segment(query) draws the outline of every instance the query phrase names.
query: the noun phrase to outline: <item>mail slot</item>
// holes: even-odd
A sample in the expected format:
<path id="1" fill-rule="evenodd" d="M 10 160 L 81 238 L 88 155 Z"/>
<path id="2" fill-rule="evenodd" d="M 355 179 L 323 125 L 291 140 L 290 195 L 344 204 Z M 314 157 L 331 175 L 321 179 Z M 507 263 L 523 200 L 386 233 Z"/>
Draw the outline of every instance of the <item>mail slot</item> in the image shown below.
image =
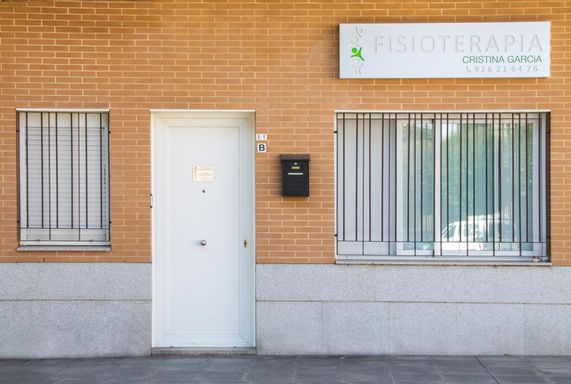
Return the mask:
<path id="1" fill-rule="evenodd" d="M 309 196 L 309 166 L 310 156 L 306 154 L 285 154 L 280 156 L 282 165 L 282 196 Z"/>

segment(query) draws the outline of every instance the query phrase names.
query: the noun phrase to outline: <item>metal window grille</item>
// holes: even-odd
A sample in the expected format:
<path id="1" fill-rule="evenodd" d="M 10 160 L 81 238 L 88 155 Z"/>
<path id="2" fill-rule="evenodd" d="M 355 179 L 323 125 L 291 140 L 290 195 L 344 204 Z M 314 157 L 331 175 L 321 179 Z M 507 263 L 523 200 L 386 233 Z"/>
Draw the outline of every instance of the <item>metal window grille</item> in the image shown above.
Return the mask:
<path id="1" fill-rule="evenodd" d="M 547 197 L 548 173 L 549 113 L 514 112 L 472 113 L 372 113 L 337 113 L 336 120 L 336 229 L 338 258 L 383 259 L 417 259 L 422 258 L 524 261 L 547 261 L 548 220 Z"/>
<path id="2" fill-rule="evenodd" d="M 19 186 L 19 236 L 21 245 L 106 245 L 110 242 L 109 195 L 109 113 L 89 112 L 29 112 L 20 111 L 18 115 Z"/>

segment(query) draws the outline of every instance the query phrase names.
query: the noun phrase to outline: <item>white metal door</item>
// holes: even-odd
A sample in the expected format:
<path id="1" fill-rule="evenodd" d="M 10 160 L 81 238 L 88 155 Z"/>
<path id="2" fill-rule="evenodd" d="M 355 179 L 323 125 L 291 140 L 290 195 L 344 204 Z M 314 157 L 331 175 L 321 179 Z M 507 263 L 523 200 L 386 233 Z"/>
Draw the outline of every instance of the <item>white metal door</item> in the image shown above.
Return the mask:
<path id="1" fill-rule="evenodd" d="M 253 184 L 252 180 L 253 146 L 251 142 L 253 134 L 251 115 L 241 113 L 166 113 L 156 112 L 153 116 L 153 159 L 154 203 L 153 214 L 154 242 L 153 246 L 154 282 L 154 347 L 245 347 L 254 345 L 253 298 Z"/>

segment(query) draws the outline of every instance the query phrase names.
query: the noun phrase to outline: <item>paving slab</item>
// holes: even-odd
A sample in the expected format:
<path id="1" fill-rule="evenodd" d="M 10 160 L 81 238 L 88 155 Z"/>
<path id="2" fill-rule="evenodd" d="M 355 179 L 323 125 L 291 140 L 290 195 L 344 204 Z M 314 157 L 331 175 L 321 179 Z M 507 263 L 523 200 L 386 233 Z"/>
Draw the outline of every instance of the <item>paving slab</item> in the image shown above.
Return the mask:
<path id="1" fill-rule="evenodd" d="M 191 356 L 185 357 L 169 356 L 157 357 L 88 359 L 17 360 L 0 360 L 0 384 L 199 384 L 400 384 L 521 384 L 530 383 L 571 384 L 571 356 L 542 357 L 508 356 L 351 356 L 227 356 L 221 357 Z"/>

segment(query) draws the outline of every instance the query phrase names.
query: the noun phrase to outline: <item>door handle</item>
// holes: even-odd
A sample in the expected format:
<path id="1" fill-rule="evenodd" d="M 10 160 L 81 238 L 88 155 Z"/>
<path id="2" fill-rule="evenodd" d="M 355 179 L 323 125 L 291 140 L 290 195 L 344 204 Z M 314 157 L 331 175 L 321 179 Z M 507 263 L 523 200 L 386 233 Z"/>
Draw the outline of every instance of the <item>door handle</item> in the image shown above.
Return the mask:
<path id="1" fill-rule="evenodd" d="M 201 246 L 206 246 L 207 245 L 207 241 L 205 240 L 201 240 L 200 243 Z"/>

